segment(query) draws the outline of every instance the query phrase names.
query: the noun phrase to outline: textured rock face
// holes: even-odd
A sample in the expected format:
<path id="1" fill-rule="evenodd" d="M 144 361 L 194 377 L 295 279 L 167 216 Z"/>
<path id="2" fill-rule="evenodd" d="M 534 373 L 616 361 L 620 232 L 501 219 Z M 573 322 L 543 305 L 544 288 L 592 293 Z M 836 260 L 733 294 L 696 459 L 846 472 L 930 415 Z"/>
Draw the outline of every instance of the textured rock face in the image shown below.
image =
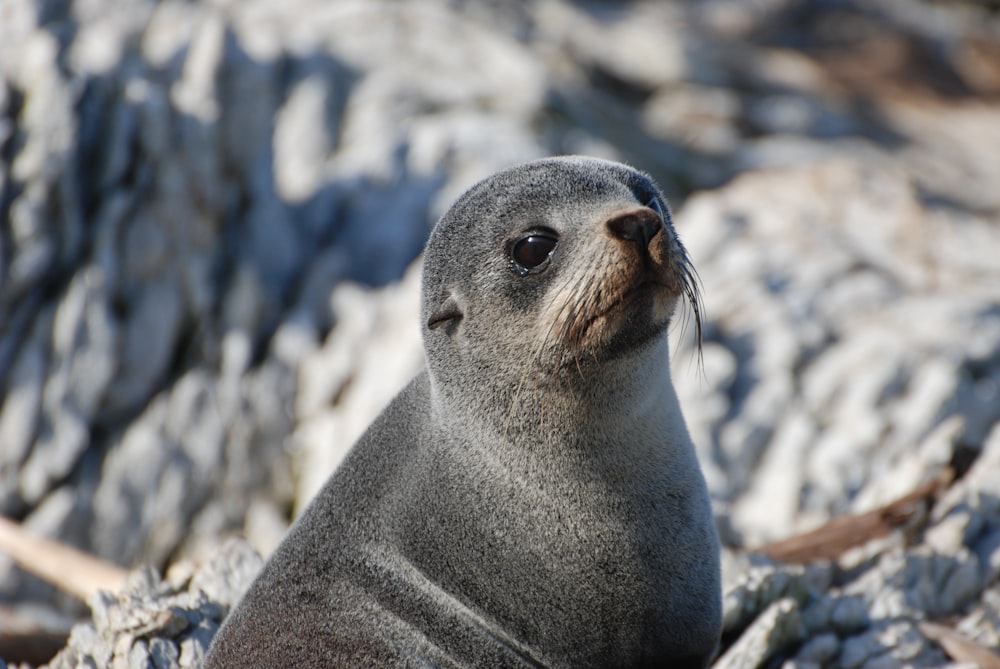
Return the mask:
<path id="1" fill-rule="evenodd" d="M 91 598 L 92 623 L 78 625 L 73 630 L 66 648 L 49 663 L 50 669 L 72 669 L 78 667 L 170 667 L 196 668 L 202 665 L 209 645 L 226 613 L 252 581 L 264 562 L 245 542 L 235 541 L 224 546 L 210 562 L 199 568 L 190 563 L 177 563 L 163 580 L 152 569 L 134 571 L 125 587 L 118 593 L 101 592 Z"/>
<path id="2" fill-rule="evenodd" d="M 1000 19 L 976 3 L 575 3 L 203 2 L 3 1 L 0 16 L 0 514 L 125 566 L 168 566 L 184 556 L 208 563 L 229 535 L 243 535 L 265 555 L 372 417 L 420 365 L 415 258 L 435 217 L 471 182 L 510 163 L 553 153 L 579 152 L 625 160 L 651 172 L 673 198 L 679 230 L 702 276 L 707 313 L 702 369 L 679 314 L 672 372 L 712 490 L 728 556 L 726 665 L 787 661 L 794 667 L 935 666 L 946 658 L 919 623 L 943 618 L 986 647 L 1000 647 L 1000 490 L 996 490 L 1000 366 Z M 128 597 L 90 602 L 95 622 L 75 633 L 63 661 L 105 666 L 194 666 L 232 595 L 197 597 L 188 585 L 139 577 Z M 835 563 L 801 569 L 746 556 L 746 548 L 806 530 L 838 514 L 876 508 L 953 464 L 963 473 L 920 525 Z M 4 561 L 0 563 L 0 605 L 42 604 L 72 614 L 82 610 Z M 171 606 L 187 620 L 129 633 Z"/>
<path id="3" fill-rule="evenodd" d="M 1000 318 L 990 307 L 1000 299 L 1000 274 L 992 257 L 999 239 L 995 219 L 922 205 L 913 183 L 891 165 L 835 161 L 789 172 L 746 175 L 721 191 L 694 196 L 679 215 L 684 239 L 703 277 L 710 327 L 707 334 L 708 366 L 725 365 L 724 374 L 709 374 L 711 415 L 701 417 L 697 375 L 676 375 L 690 400 L 689 418 L 704 448 L 703 459 L 721 467 L 715 487 L 721 498 L 734 499 L 733 520 L 750 544 L 777 537 L 840 512 L 864 510 L 901 495 L 951 460 L 956 444 L 980 449 L 1000 413 L 995 361 L 1000 345 Z"/>

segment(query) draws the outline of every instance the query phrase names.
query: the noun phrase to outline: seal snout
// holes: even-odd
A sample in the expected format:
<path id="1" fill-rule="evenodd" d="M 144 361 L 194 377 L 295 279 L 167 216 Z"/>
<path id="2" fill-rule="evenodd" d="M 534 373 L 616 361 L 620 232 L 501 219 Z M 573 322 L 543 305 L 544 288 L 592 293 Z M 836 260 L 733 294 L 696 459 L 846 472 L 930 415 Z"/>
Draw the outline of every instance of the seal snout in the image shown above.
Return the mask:
<path id="1" fill-rule="evenodd" d="M 605 224 L 611 237 L 621 245 L 634 268 L 634 272 L 630 273 L 631 279 L 639 286 L 649 284 L 676 289 L 676 280 L 670 268 L 676 263 L 671 262 L 671 249 L 663 216 L 659 210 L 647 206 L 630 208 L 612 215 Z"/>
<path id="2" fill-rule="evenodd" d="M 607 223 L 608 230 L 615 238 L 625 241 L 638 243 L 643 250 L 648 249 L 649 243 L 657 233 L 662 231 L 664 226 L 663 220 L 656 212 L 648 208 L 644 207 L 614 216 Z"/>

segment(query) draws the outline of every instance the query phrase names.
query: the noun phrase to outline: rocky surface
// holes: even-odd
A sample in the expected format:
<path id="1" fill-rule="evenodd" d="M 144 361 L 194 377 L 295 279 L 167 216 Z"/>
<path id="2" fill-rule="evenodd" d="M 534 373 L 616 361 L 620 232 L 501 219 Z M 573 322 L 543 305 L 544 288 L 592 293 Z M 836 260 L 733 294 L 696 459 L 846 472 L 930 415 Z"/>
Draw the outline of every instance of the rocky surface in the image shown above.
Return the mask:
<path id="1" fill-rule="evenodd" d="M 52 669 L 75 669 L 79 667 L 178 667 L 193 669 L 202 666 L 209 645 L 228 610 L 248 586 L 263 564 L 259 555 L 245 542 L 234 541 L 225 545 L 210 562 L 199 568 L 188 562 L 175 563 L 164 579 L 148 567 L 133 572 L 127 584 L 117 593 L 100 592 L 89 599 L 93 621 L 75 626 L 66 646 L 48 665 Z"/>
<path id="2" fill-rule="evenodd" d="M 227 563 L 224 539 L 239 534 L 265 555 L 367 423 L 422 363 L 416 326 L 418 269 L 412 264 L 435 217 L 473 181 L 514 161 L 574 151 L 625 160 L 651 172 L 671 195 L 679 230 L 702 276 L 707 318 L 701 355 L 678 316 L 672 371 L 711 489 L 727 553 L 726 639 L 719 666 L 869 667 L 938 666 L 948 657 L 922 622 L 940 621 L 987 648 L 1000 649 L 1000 173 L 1000 17 L 989 3 L 874 1 L 464 3 L 85 1 L 6 0 L 0 14 L 0 514 L 127 567 Z M 124 594 L 90 600 L 91 622 L 77 628 L 57 666 L 194 666 L 236 590 L 198 595 L 196 583 L 140 571 Z M 877 508 L 948 468 L 959 477 L 918 523 L 840 558 L 806 566 L 784 565 L 746 550 L 814 527 L 835 516 Z M 0 564 L 0 604 L 77 616 L 87 610 L 6 562 Z"/>

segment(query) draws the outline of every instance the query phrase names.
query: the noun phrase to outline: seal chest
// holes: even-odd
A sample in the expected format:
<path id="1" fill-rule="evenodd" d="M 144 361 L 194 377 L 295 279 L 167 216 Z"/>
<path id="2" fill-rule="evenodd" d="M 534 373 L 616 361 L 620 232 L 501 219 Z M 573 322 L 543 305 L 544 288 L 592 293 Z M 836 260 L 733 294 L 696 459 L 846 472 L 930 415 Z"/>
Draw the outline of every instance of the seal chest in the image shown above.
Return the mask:
<path id="1" fill-rule="evenodd" d="M 536 161 L 498 173 L 468 190 L 437 224 L 425 251 L 421 309 L 427 367 L 379 416 L 296 524 L 222 628 L 209 656 L 209 667 L 261 664 L 328 666 L 534 666 L 573 667 L 706 666 L 715 650 L 721 625 L 718 546 L 708 495 L 669 376 L 667 330 L 677 302 L 687 298 L 701 324 L 694 272 L 674 229 L 663 197 L 649 177 L 618 163 L 573 157 Z"/>

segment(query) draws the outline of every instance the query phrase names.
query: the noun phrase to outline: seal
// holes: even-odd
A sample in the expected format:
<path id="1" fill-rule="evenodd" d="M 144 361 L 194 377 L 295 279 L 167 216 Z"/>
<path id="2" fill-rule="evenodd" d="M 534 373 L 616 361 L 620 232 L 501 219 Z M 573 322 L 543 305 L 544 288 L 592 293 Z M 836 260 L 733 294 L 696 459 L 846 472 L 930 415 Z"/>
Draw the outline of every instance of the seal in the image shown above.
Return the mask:
<path id="1" fill-rule="evenodd" d="M 665 200 L 649 176 L 615 162 L 566 156 L 527 163 L 491 176 L 464 193 L 432 230 L 423 261 L 422 312 L 426 367 L 372 424 L 298 521 L 224 623 L 208 655 L 208 668 L 259 666 L 366 667 L 705 667 L 716 650 L 721 626 L 719 548 L 708 493 L 670 378 L 667 330 L 677 302 L 689 299 L 700 331 L 700 311 L 694 271 L 672 225 Z"/>

